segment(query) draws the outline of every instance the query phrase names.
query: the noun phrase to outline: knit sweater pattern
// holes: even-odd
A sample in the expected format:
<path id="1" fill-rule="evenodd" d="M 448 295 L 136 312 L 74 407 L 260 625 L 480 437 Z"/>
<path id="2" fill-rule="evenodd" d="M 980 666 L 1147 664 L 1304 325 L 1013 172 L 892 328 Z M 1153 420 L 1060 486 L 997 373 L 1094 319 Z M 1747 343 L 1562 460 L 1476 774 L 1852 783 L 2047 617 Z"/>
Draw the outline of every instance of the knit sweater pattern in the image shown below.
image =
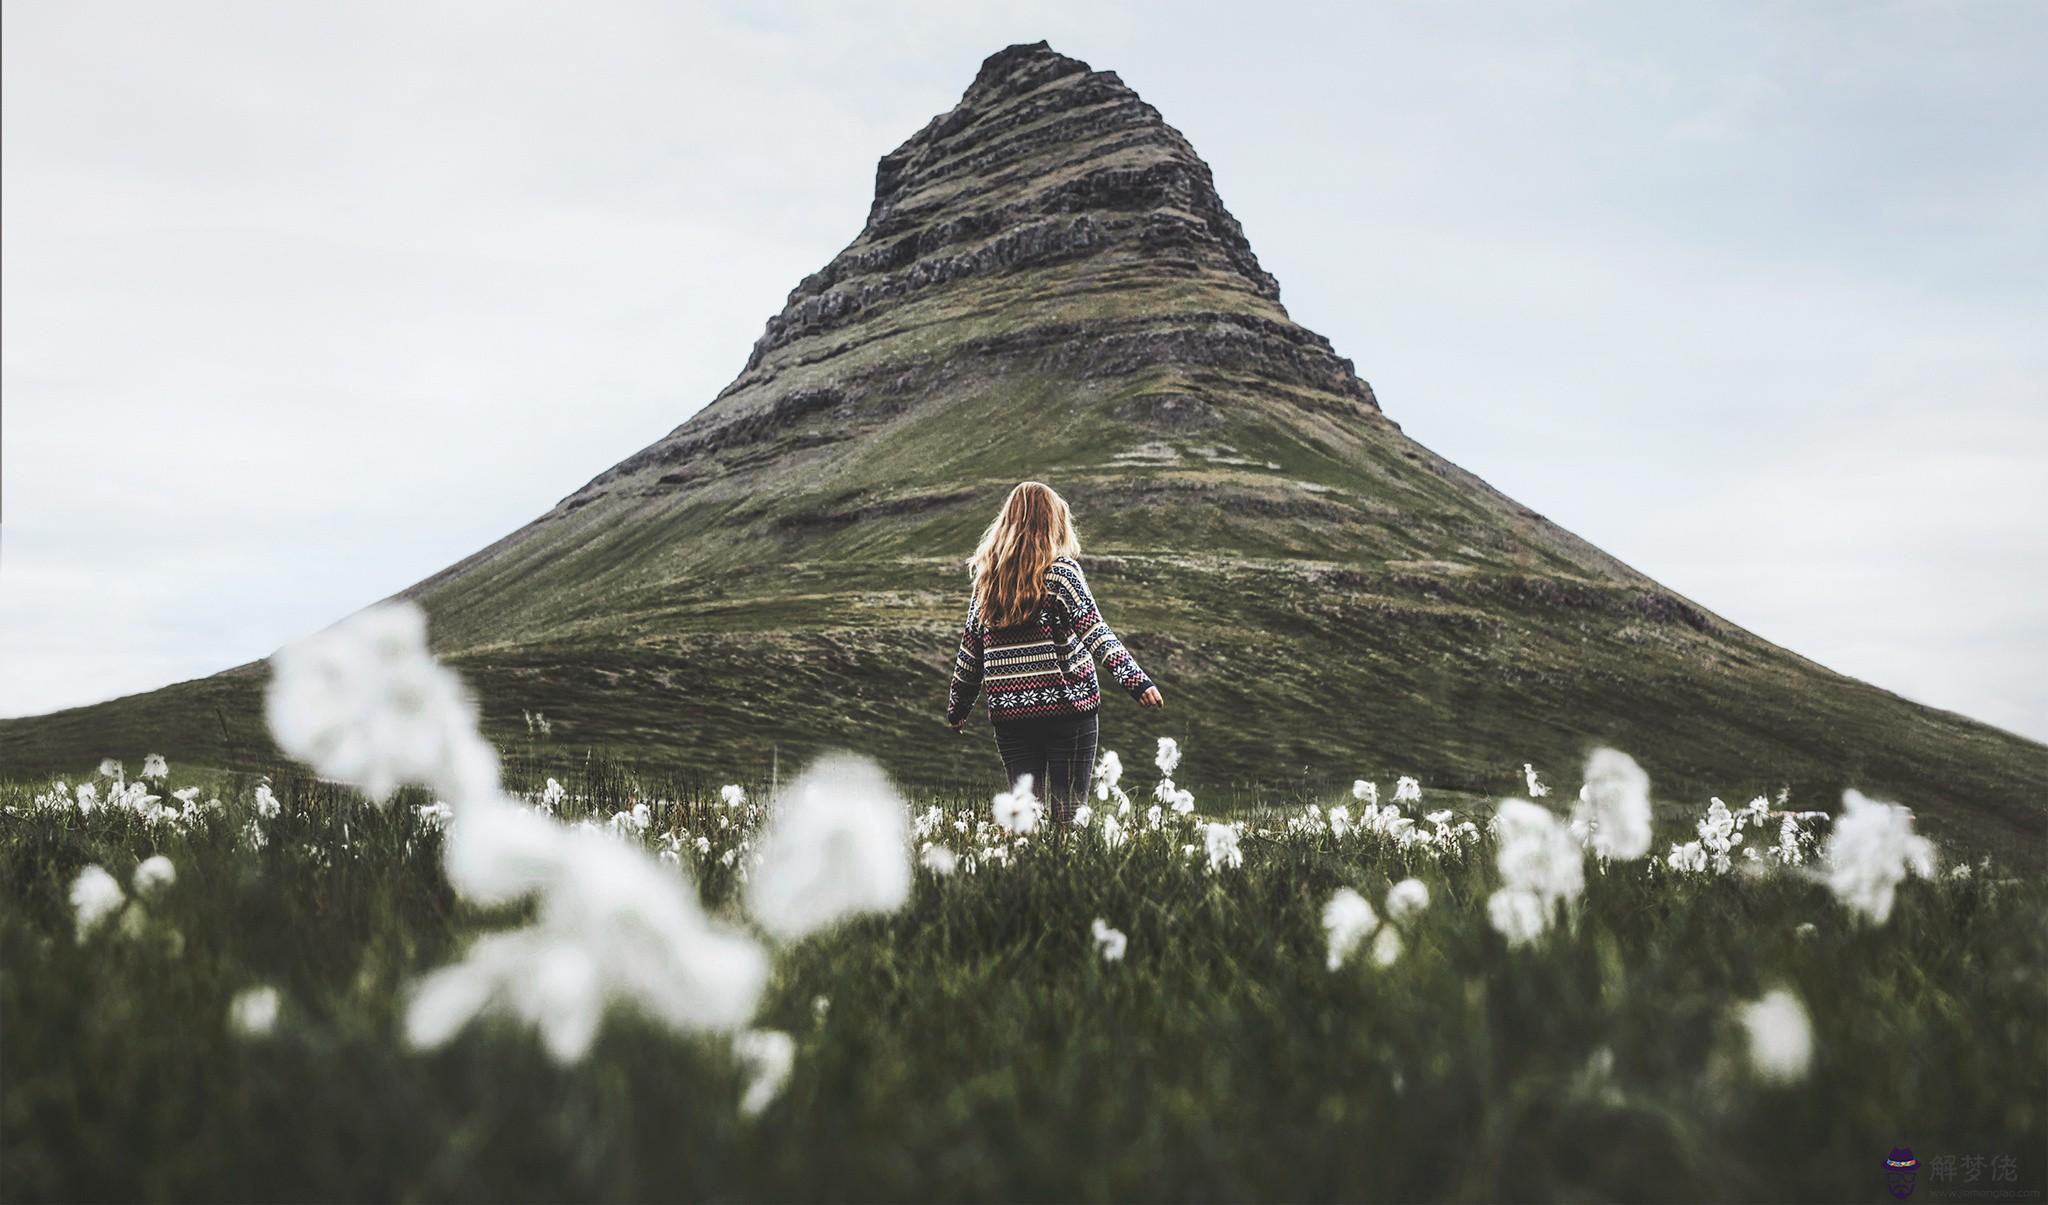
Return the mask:
<path id="1" fill-rule="evenodd" d="M 968 716 L 978 692 L 985 692 L 992 722 L 1095 710 L 1101 699 L 1095 661 L 1136 699 L 1154 686 L 1099 612 L 1078 562 L 1062 555 L 1049 566 L 1044 599 L 1035 613 L 1020 625 L 992 629 L 982 622 L 977 603 L 970 601 L 950 684 L 947 723 L 956 725 Z"/>

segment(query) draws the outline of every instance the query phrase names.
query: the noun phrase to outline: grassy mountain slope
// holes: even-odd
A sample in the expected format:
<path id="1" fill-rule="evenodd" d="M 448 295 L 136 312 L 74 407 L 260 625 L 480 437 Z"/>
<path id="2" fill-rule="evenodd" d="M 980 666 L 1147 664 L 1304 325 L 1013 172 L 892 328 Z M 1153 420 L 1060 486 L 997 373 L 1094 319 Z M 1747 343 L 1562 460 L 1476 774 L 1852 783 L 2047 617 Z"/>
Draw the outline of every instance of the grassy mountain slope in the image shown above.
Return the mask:
<path id="1" fill-rule="evenodd" d="M 965 585 L 961 560 L 1008 487 L 1026 476 L 1051 482 L 1075 504 L 1094 586 L 1107 614 L 1170 700 L 1162 715 L 1108 699 L 1104 742 L 1131 752 L 1168 733 L 1183 740 L 1196 785 L 1324 783 L 1401 773 L 1476 793 L 1514 790 L 1523 759 L 1569 781 L 1587 745 L 1608 740 L 1640 757 L 1667 798 L 1791 788 L 1812 807 L 1851 784 L 1914 804 L 1936 835 L 2006 846 L 2039 861 L 2048 827 L 2048 748 L 1828 672 L 1678 597 L 1408 439 L 1327 340 L 1294 324 L 1191 146 L 1121 81 L 1037 44 L 992 55 L 960 102 L 880 162 L 874 206 L 858 239 L 789 294 L 733 383 L 697 415 L 500 541 L 404 592 L 429 610 L 437 646 L 477 687 L 494 732 L 524 737 L 523 708 L 547 712 L 560 744 L 612 744 L 635 758 L 743 772 L 834 744 L 870 750 L 901 774 L 934 783 L 996 777 L 984 724 L 955 739 L 939 721 Z M 66 767 L 155 747 L 193 760 L 260 760 L 260 664 L 149 694 L 0 726 L 0 763 Z"/>

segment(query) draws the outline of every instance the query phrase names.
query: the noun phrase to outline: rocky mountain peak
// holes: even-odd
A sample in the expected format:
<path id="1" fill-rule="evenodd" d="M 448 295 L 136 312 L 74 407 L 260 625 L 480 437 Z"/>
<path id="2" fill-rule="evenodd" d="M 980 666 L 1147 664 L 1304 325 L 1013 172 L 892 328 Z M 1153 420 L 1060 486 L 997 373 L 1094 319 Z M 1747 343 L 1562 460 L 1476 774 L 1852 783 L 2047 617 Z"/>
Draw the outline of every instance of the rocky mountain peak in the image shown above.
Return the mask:
<path id="1" fill-rule="evenodd" d="M 996 274 L 1092 262 L 1126 288 L 1142 279 L 1177 279 L 1237 290 L 1278 311 L 1279 285 L 1259 264 L 1241 228 L 1219 199 L 1210 170 L 1189 143 L 1113 72 L 1099 72 L 1040 43 L 1012 46 L 989 57 L 958 103 L 881 159 L 866 228 L 832 262 L 794 288 L 783 311 L 770 320 L 734 390 L 792 341 L 869 323 L 880 311 Z"/>

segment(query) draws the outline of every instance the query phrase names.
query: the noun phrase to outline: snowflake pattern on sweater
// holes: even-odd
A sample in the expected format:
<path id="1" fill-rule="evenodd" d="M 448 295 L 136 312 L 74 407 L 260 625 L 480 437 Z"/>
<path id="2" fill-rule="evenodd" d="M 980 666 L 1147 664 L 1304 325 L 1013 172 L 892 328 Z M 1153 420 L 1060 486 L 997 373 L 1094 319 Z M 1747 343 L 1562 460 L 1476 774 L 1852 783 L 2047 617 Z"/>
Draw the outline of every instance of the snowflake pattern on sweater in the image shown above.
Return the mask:
<path id="1" fill-rule="evenodd" d="M 1136 699 L 1154 686 L 1100 614 L 1077 561 L 1057 556 L 1047 572 L 1045 600 L 1029 621 L 1015 626 L 993 630 L 982 622 L 976 603 L 970 601 L 950 684 L 947 723 L 956 725 L 968 715 L 978 692 L 985 692 L 991 721 L 1096 710 L 1100 700 L 1096 660 Z"/>

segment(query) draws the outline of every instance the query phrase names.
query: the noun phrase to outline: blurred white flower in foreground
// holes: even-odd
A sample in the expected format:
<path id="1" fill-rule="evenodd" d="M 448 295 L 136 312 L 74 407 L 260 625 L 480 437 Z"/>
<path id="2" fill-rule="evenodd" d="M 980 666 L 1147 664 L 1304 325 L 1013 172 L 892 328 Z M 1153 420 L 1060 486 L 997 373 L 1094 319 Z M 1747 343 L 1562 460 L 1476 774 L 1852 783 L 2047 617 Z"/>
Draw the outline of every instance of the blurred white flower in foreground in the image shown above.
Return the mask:
<path id="1" fill-rule="evenodd" d="M 430 973 L 418 984 L 406 1016 L 407 1039 L 418 1048 L 441 1046 L 483 1010 L 502 1011 L 536 1026 L 549 1052 L 563 1063 L 581 1059 L 594 1038 L 608 1003 L 625 1003 L 679 1030 L 736 1029 L 752 1015 L 768 976 L 767 956 L 756 941 L 705 916 L 693 885 L 636 846 L 621 843 L 595 828 L 566 829 L 543 816 L 507 802 L 462 807 L 449 831 L 450 878 L 467 894 L 489 901 L 517 898 L 523 885 L 539 893 L 533 925 L 476 939 L 460 962 Z"/>
<path id="2" fill-rule="evenodd" d="M 1379 924 L 1378 918 L 1369 902 L 1353 888 L 1343 887 L 1334 892 L 1323 911 L 1322 922 L 1327 938 L 1327 968 L 1333 971 L 1342 966 Z"/>
<path id="3" fill-rule="evenodd" d="M 1107 962 L 1115 962 L 1123 960 L 1127 947 L 1127 936 L 1122 931 L 1109 927 L 1103 919 L 1098 917 L 1092 923 L 1091 930 L 1093 937 L 1099 948 L 1101 958 Z"/>
<path id="4" fill-rule="evenodd" d="M 1404 948 L 1402 939 L 1398 931 L 1390 924 L 1381 927 L 1375 937 L 1371 952 L 1371 958 L 1375 965 L 1381 968 L 1389 967 L 1399 960 Z"/>
<path id="5" fill-rule="evenodd" d="M 1496 813 L 1495 826 L 1498 842 L 1497 865 L 1505 885 L 1489 900 L 1489 920 L 1513 945 L 1528 942 L 1545 930 L 1558 905 L 1573 902 L 1583 890 L 1583 852 L 1568 830 L 1549 810 L 1525 800 L 1503 800 Z"/>
<path id="6" fill-rule="evenodd" d="M 1934 848 L 1929 840 L 1914 833 L 1912 811 L 1900 805 L 1871 799 L 1852 789 L 1843 793 L 1844 813 L 1836 820 L 1826 846 L 1827 882 L 1839 901 L 1863 918 L 1879 925 L 1886 923 L 1893 906 L 1896 888 L 1910 873 L 1931 879 L 1935 873 Z"/>
<path id="7" fill-rule="evenodd" d="M 1040 805 L 1032 793 L 1033 777 L 1026 773 L 1017 779 L 1011 790 L 997 795 L 993 803 L 994 820 L 1006 831 L 1015 834 L 1028 834 L 1036 828 L 1039 817 Z"/>
<path id="8" fill-rule="evenodd" d="M 733 1053 L 749 1076 L 739 1104 L 739 1112 L 748 1118 L 758 1116 L 784 1089 L 793 1069 L 795 1044 L 790 1034 L 781 1031 L 754 1029 L 735 1035 L 732 1044 Z"/>
<path id="9" fill-rule="evenodd" d="M 1243 856 L 1239 844 L 1239 834 L 1233 825 L 1218 823 L 1210 823 L 1204 826 L 1204 842 L 1210 871 L 1215 872 L 1224 869 L 1237 869 L 1243 865 Z"/>
<path id="10" fill-rule="evenodd" d="M 258 1037 L 268 1035 L 273 1031 L 280 1012 L 281 998 L 276 988 L 268 985 L 243 990 L 230 1001 L 228 1016 L 231 1027 L 240 1034 Z"/>
<path id="11" fill-rule="evenodd" d="M 422 783 L 457 801 L 496 791 L 496 755 L 477 733 L 475 710 L 456 677 L 428 653 L 425 613 L 415 604 L 405 602 L 375 605 L 273 655 L 272 678 L 266 697 L 267 723 L 281 750 L 324 775 L 359 784 L 366 794 L 381 803 L 402 783 Z"/>
<path id="12" fill-rule="evenodd" d="M 1403 921 L 1427 909 L 1430 899 L 1427 886 L 1415 878 L 1409 878 L 1396 883 L 1389 889 L 1385 903 L 1389 918 L 1396 921 Z"/>
<path id="13" fill-rule="evenodd" d="M 561 1062 L 580 1059 L 593 1041 L 609 1004 L 626 1004 L 678 1030 L 738 1028 L 752 1015 L 768 976 L 768 957 L 756 940 L 707 918 L 693 885 L 636 843 L 621 842 L 589 822 L 570 828 L 501 794 L 496 752 L 477 731 L 475 709 L 454 677 L 427 651 L 423 613 L 410 603 L 374 607 L 276 655 L 267 706 L 271 729 L 281 748 L 327 775 L 355 780 L 381 798 L 403 782 L 430 785 L 452 807 L 442 854 L 451 882 L 466 898 L 489 905 L 537 896 L 532 924 L 476 939 L 459 962 L 432 972 L 415 985 L 406 1016 L 407 1039 L 416 1047 L 441 1046 L 483 1011 L 504 1012 L 538 1027 L 547 1050 Z M 900 815 L 896 827 L 896 862 L 905 862 Z M 648 814 L 636 807 L 626 817 L 637 830 Z M 269 792 L 258 792 L 259 812 Z"/>
<path id="14" fill-rule="evenodd" d="M 159 854 L 144 860 L 137 867 L 132 877 L 132 885 L 138 897 L 147 897 L 171 885 L 176 879 L 176 868 L 168 857 Z"/>
<path id="15" fill-rule="evenodd" d="M 126 897 L 118 881 L 102 867 L 95 864 L 86 866 L 75 878 L 69 890 L 69 899 L 74 909 L 77 936 L 80 942 L 126 903 Z"/>
<path id="16" fill-rule="evenodd" d="M 1781 987 L 1768 992 L 1760 999 L 1740 1006 L 1737 1015 L 1746 1032 L 1751 1066 L 1762 1079 L 1777 1083 L 1795 1082 L 1806 1077 L 1812 1058 L 1813 1035 L 1808 1013 L 1798 997 Z"/>
<path id="17" fill-rule="evenodd" d="M 858 913 L 895 911 L 907 901 L 912 883 L 908 805 L 875 762 L 837 752 L 819 759 L 773 801 L 768 828 L 761 840 L 761 863 L 747 886 L 747 910 L 770 933 L 787 941 L 801 938 Z"/>
<path id="18" fill-rule="evenodd" d="M 1527 801 L 1510 799 L 1503 801 L 1496 813 L 1498 842 L 1497 866 L 1507 887 L 1532 892 L 1547 906 L 1576 899 L 1583 889 L 1583 852 L 1562 823 L 1547 809 Z"/>
<path id="19" fill-rule="evenodd" d="M 1521 945 L 1533 941 L 1543 933 L 1547 926 L 1546 916 L 1542 902 L 1535 894 L 1527 891 L 1505 888 L 1494 893 L 1488 900 L 1489 923 L 1508 940 L 1510 945 Z"/>
<path id="20" fill-rule="evenodd" d="M 1181 758 L 1181 752 L 1176 740 L 1169 737 L 1160 737 L 1158 743 L 1155 764 L 1163 776 L 1170 776 L 1177 767 Z"/>
<path id="21" fill-rule="evenodd" d="M 1649 851 L 1652 841 L 1648 775 L 1629 755 L 1611 748 L 1597 748 L 1590 754 L 1585 769 L 1585 781 L 1571 815 L 1571 833 L 1601 858 L 1625 861 L 1640 858 Z"/>

